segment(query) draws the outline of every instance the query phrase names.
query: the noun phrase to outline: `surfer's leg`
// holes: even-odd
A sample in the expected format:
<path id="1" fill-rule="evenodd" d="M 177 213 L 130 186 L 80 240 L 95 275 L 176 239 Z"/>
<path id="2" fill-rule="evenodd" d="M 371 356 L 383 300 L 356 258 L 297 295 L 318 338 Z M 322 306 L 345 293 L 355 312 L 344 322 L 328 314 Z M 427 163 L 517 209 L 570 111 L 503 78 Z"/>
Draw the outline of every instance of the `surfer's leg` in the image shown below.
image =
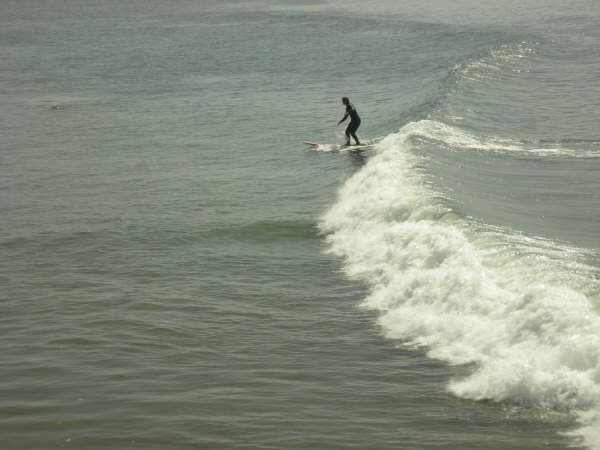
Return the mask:
<path id="1" fill-rule="evenodd" d="M 348 142 L 349 144 L 349 140 L 348 131 L 350 134 L 354 139 L 357 145 L 360 145 L 360 142 L 356 134 L 356 130 L 360 127 L 360 122 L 357 123 L 351 122 L 348 127 L 347 134 Z"/>
<path id="2" fill-rule="evenodd" d="M 345 131 L 346 140 L 346 144 L 344 145 L 350 145 L 350 139 L 351 127 L 352 124 L 350 123 L 347 127 Z"/>

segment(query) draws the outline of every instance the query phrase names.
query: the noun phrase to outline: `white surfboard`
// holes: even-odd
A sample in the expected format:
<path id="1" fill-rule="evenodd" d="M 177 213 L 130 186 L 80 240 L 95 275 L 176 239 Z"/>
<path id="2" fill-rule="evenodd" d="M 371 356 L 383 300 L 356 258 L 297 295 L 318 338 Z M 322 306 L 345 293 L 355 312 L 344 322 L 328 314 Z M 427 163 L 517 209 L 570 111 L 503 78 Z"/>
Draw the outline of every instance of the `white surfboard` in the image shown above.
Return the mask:
<path id="1" fill-rule="evenodd" d="M 304 144 L 308 145 L 311 151 L 312 150 L 327 152 L 332 152 L 353 151 L 358 150 L 365 149 L 369 147 L 371 143 L 364 142 L 358 145 L 352 145 L 330 144 L 320 143 L 309 141 L 304 141 Z"/>

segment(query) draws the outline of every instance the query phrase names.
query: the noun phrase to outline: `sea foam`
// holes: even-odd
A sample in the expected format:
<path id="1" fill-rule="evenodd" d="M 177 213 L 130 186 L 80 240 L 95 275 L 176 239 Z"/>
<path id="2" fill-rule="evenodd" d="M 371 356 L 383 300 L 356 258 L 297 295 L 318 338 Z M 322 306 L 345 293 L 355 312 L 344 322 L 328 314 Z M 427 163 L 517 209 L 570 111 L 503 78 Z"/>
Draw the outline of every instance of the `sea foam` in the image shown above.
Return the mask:
<path id="1" fill-rule="evenodd" d="M 519 406 L 569 414 L 577 418 L 579 426 L 572 434 L 591 448 L 600 448 L 600 319 L 592 304 L 598 301 L 597 269 L 579 262 L 578 251 L 543 240 L 485 226 L 454 214 L 432 189 L 420 169 L 419 157 L 411 151 L 411 138 L 431 134 L 437 139 L 457 140 L 456 130 L 423 121 L 409 124 L 377 144 L 375 155 L 340 188 L 337 202 L 322 216 L 321 229 L 325 232 L 332 252 L 343 257 L 347 274 L 368 284 L 370 293 L 363 303 L 364 307 L 379 311 L 379 324 L 386 337 L 399 340 L 408 346 L 422 346 L 430 357 L 442 360 L 452 365 L 469 364 L 474 368 L 466 377 L 449 381 L 448 390 L 463 399 L 490 400 Z"/>

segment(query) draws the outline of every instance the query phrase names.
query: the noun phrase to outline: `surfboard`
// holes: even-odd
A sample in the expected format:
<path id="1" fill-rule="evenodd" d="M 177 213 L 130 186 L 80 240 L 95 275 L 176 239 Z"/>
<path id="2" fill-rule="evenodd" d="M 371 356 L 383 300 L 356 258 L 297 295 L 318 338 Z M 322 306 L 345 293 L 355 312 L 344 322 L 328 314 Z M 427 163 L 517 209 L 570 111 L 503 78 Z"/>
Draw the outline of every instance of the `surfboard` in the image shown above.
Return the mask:
<path id="1" fill-rule="evenodd" d="M 329 144 L 319 143 L 311 141 L 303 141 L 303 143 L 309 146 L 310 150 L 314 150 L 326 152 L 337 152 L 359 150 L 364 149 L 369 147 L 371 143 L 366 143 L 364 142 L 358 145 L 349 145 L 333 144 Z"/>

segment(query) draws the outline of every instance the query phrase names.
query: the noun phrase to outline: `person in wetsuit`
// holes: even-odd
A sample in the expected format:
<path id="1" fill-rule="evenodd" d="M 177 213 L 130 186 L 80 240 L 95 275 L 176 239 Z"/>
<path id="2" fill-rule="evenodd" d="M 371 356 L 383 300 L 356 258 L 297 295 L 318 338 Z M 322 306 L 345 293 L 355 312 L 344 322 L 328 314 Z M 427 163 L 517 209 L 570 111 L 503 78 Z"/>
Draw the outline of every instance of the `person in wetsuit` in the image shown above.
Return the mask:
<path id="1" fill-rule="evenodd" d="M 348 97 L 343 97 L 342 102 L 346 107 L 346 111 L 344 116 L 338 123 L 338 125 L 345 121 L 350 116 L 350 122 L 347 127 L 345 131 L 346 139 L 346 145 L 350 145 L 350 136 L 352 136 L 356 142 L 357 145 L 360 145 L 359 139 L 356 135 L 356 132 L 360 125 L 361 121 L 356 109 L 350 102 Z"/>

